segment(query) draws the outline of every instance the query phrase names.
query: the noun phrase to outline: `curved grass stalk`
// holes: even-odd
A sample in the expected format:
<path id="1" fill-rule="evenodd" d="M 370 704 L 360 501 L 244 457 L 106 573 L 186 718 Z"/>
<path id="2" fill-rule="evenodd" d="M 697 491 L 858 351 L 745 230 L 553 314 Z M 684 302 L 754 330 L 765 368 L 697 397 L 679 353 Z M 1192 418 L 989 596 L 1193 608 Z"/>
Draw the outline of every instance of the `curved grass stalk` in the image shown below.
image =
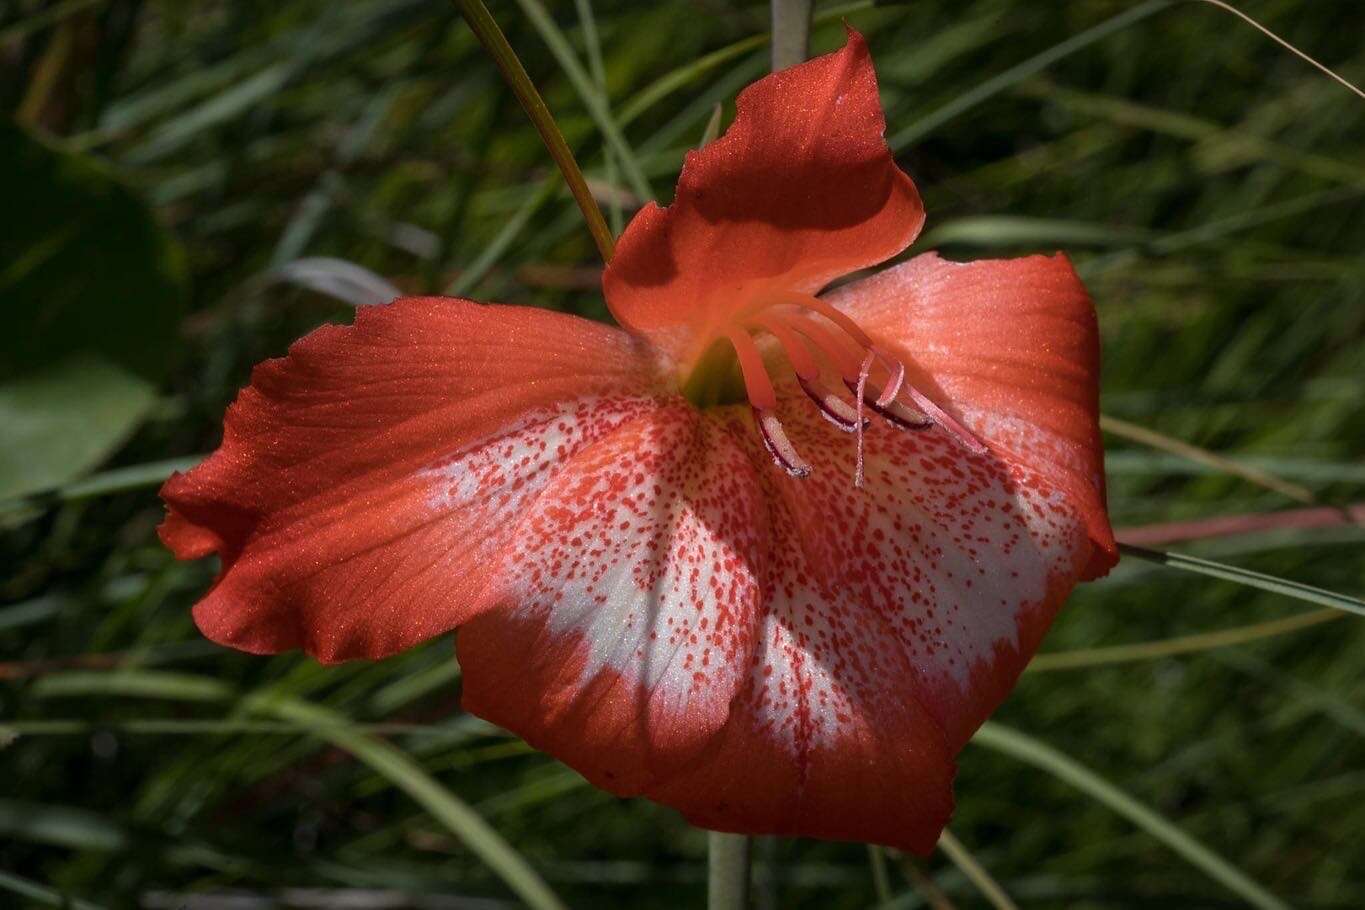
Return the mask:
<path id="1" fill-rule="evenodd" d="M 1289 910 L 1288 905 L 1226 860 L 1172 822 L 1078 762 L 1049 745 L 1010 728 L 989 721 L 979 729 L 971 742 L 1017 759 L 1049 773 L 1108 807 L 1163 843 L 1191 864 L 1242 898 L 1249 904 L 1262 910 Z"/>
<path id="2" fill-rule="evenodd" d="M 428 774 L 414 761 L 393 745 L 355 730 L 344 716 L 297 699 L 273 697 L 267 694 L 248 698 L 244 704 L 250 713 L 264 714 L 299 724 L 334 746 L 347 752 L 405 792 L 461 841 L 493 871 L 533 910 L 567 910 L 565 906 L 523 857 L 477 813 Z"/>
<path id="3" fill-rule="evenodd" d="M 565 906 L 527 861 L 471 808 L 445 788 L 412 759 L 396 747 L 364 731 L 342 714 L 297 698 L 266 692 L 246 696 L 239 703 L 245 715 L 269 718 L 289 726 L 295 734 L 311 734 L 347 752 L 408 795 L 478 856 L 527 906 L 537 910 L 565 910 Z M 163 698 L 183 701 L 216 702 L 233 701 L 237 692 L 228 684 L 208 677 L 164 671 L 120 670 L 108 673 L 76 672 L 49 677 L 34 685 L 35 696 L 110 695 Z M 211 722 L 231 730 L 233 719 Z M 53 728 L 52 733 L 70 732 Z M 263 732 L 276 732 L 272 726 Z"/>
<path id="4" fill-rule="evenodd" d="M 1297 582 L 1196 557 L 1148 549 L 1121 543 L 1117 549 L 1125 556 L 1226 580 L 1311 603 L 1318 604 L 1365 616 L 1365 600 Z"/>
<path id="5" fill-rule="evenodd" d="M 1326 66 L 1288 42 L 1250 16 L 1222 0 L 1197 0 L 1229 13 L 1245 22 L 1293 54 L 1306 62 L 1365 101 L 1365 92 Z"/>

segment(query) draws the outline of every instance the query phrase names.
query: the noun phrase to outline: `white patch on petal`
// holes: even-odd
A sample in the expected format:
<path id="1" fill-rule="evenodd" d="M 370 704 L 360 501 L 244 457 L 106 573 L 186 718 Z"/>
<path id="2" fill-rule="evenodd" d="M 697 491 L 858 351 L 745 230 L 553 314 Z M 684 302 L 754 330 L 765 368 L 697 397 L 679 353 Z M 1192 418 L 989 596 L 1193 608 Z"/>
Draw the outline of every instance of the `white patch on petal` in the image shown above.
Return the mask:
<path id="1" fill-rule="evenodd" d="M 829 431 L 809 407 L 794 403 L 782 412 L 796 448 L 816 467 L 809 477 L 793 481 L 773 471 L 768 481 L 785 506 L 774 514 L 773 562 L 763 626 L 753 668 L 751 711 L 758 724 L 799 752 L 876 726 L 879 710 L 893 711 L 897 699 L 915 698 L 950 717 L 972 709 L 974 693 L 1002 653 L 1020 648 L 1020 628 L 1047 597 L 1053 577 L 1074 577 L 1079 558 L 1089 551 L 1079 519 L 1063 497 L 1036 478 L 989 456 L 974 455 L 943 430 L 899 431 L 878 420 L 866 435 L 864 491 L 852 487 L 856 448 L 848 436 Z"/>
<path id="2" fill-rule="evenodd" d="M 649 689 L 677 709 L 692 700 L 730 699 L 746 664 L 758 587 L 751 567 L 759 540 L 757 482 L 744 454 L 719 429 L 685 403 L 664 409 L 584 453 L 540 497 L 517 530 L 515 549 L 507 557 L 509 610 L 541 625 L 549 636 L 581 636 L 588 653 L 581 673 L 584 684 L 602 671 L 615 671 Z"/>
<path id="3" fill-rule="evenodd" d="M 427 503 L 435 513 L 480 512 L 482 521 L 512 521 L 547 484 L 559 466 L 585 446 L 608 435 L 657 406 L 652 398 L 590 396 L 525 414 L 477 443 L 471 444 L 419 475 L 431 483 Z M 492 536 L 470 535 L 471 546 L 487 542 Z"/>

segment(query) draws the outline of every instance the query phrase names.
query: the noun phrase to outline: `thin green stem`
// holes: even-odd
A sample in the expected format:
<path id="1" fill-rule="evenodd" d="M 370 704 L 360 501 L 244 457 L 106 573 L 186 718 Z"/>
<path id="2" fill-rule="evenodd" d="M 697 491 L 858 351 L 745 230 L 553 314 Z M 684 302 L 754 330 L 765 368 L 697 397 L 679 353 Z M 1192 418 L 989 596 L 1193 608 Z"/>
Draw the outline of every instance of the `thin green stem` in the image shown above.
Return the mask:
<path id="1" fill-rule="evenodd" d="M 995 910 L 1018 910 L 1017 906 L 985 868 L 949 830 L 944 829 L 939 837 L 938 846 Z"/>
<path id="2" fill-rule="evenodd" d="M 481 0 L 454 0 L 472 30 L 493 59 L 534 126 L 559 169 L 583 215 L 604 262 L 609 262 L 614 250 L 614 242 L 609 228 L 589 189 L 580 169 L 553 117 L 503 33 Z"/>
<path id="3" fill-rule="evenodd" d="M 610 111 L 603 91 L 599 91 L 579 61 L 568 41 L 540 0 L 517 0 L 518 5 L 542 38 L 585 105 L 610 148 L 615 150 L 627 180 L 632 190 L 643 204 L 653 198 L 652 190 L 632 150 L 626 141 Z"/>
<path id="4" fill-rule="evenodd" d="M 772 24 L 772 70 L 776 71 L 797 65 L 805 60 L 808 53 L 812 6 L 812 0 L 770 0 Z"/>
<path id="5" fill-rule="evenodd" d="M 708 910 L 740 910 L 747 906 L 750 875 L 751 839 L 747 836 L 713 831 L 708 834 L 709 863 L 708 870 Z"/>
<path id="6" fill-rule="evenodd" d="M 889 873 L 884 848 L 875 844 L 868 844 L 869 861 L 872 875 L 875 895 L 879 905 L 887 904 L 892 900 L 892 896 Z"/>

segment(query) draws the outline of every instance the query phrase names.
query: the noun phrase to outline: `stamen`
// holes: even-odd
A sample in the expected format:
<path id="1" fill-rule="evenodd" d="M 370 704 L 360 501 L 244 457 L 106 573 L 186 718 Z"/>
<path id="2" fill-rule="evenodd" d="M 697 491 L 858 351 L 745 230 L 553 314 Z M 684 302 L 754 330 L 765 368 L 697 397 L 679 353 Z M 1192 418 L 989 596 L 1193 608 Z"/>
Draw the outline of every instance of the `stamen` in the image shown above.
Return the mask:
<path id="1" fill-rule="evenodd" d="M 775 413 L 769 410 L 753 407 L 754 418 L 764 445 L 776 463 L 794 477 L 801 478 L 807 476 L 811 470 L 811 465 L 802 458 L 791 443 Z"/>
<path id="2" fill-rule="evenodd" d="M 790 293 L 779 296 L 776 302 L 787 303 L 819 313 L 838 326 L 864 349 L 874 348 L 872 340 L 850 317 L 818 297 L 795 293 Z"/>
<path id="3" fill-rule="evenodd" d="M 855 396 L 858 421 L 856 431 L 856 462 L 854 480 L 855 488 L 862 489 L 864 480 L 864 424 L 862 416 L 862 409 L 866 400 L 866 387 L 875 356 L 872 351 L 868 350 L 861 364 L 855 389 Z"/>
<path id="4" fill-rule="evenodd" d="M 854 408 L 845 402 L 819 380 L 821 369 L 801 335 L 781 317 L 764 312 L 753 319 L 753 325 L 767 331 L 775 337 L 786 354 L 802 389 L 817 406 L 823 416 L 842 431 L 851 432 L 856 428 L 857 417 Z"/>
<path id="5" fill-rule="evenodd" d="M 876 348 L 871 348 L 871 352 L 875 354 L 887 364 L 891 372 L 891 380 L 875 401 L 878 406 L 884 408 L 893 402 L 900 390 L 905 377 L 905 368 L 903 363 L 883 353 Z"/>
<path id="6" fill-rule="evenodd" d="M 865 425 L 869 422 L 861 419 L 856 408 L 846 402 L 835 393 L 827 388 L 818 380 L 809 380 L 798 376 L 798 382 L 805 393 L 818 407 L 822 416 L 839 429 L 845 432 L 854 432 L 860 424 Z"/>
<path id="7" fill-rule="evenodd" d="M 939 425 L 975 454 L 984 455 L 990 451 L 971 431 L 953 418 L 912 386 L 907 386 L 907 393 L 917 406 L 923 410 L 931 421 Z"/>
<path id="8" fill-rule="evenodd" d="M 809 350 L 800 338 L 782 321 L 767 314 L 761 314 L 753 320 L 754 325 L 765 329 L 777 339 L 798 377 L 804 380 L 815 380 L 820 372 L 820 368 Z"/>
<path id="9" fill-rule="evenodd" d="M 847 383 L 857 381 L 859 359 L 851 350 L 845 339 L 821 325 L 811 320 L 798 317 L 788 317 L 787 324 L 810 341 L 833 362 Z"/>
<path id="10" fill-rule="evenodd" d="M 826 302 L 809 295 L 792 293 L 778 296 L 769 305 L 785 304 L 822 316 L 842 332 L 833 331 L 816 320 L 790 312 L 769 312 L 766 307 L 750 314 L 747 326 L 731 326 L 724 331 L 735 351 L 756 424 L 765 447 L 779 466 L 796 478 L 808 476 L 812 467 L 796 450 L 776 414 L 778 397 L 759 350 L 748 329 L 768 331 L 783 349 L 800 386 L 826 419 L 843 431 L 856 433 L 855 488 L 864 487 L 866 468 L 864 430 L 871 424 L 864 416 L 864 407 L 872 409 L 897 428 L 921 430 L 937 424 L 974 454 L 986 454 L 988 449 L 974 434 L 906 381 L 907 371 L 904 362 L 874 345 L 871 339 L 852 319 Z M 851 406 L 820 381 L 821 367 L 812 349 L 824 355 L 836 367 L 855 399 Z M 880 363 L 885 370 L 884 379 L 872 380 L 873 367 Z M 861 356 L 861 361 L 849 346 L 850 341 Z"/>
<path id="11" fill-rule="evenodd" d="M 866 404 L 893 425 L 900 429 L 911 430 L 924 430 L 934 425 L 934 421 L 924 413 L 912 407 L 900 398 L 883 405 L 880 402 L 885 395 L 873 383 L 868 383 Z M 857 383 L 848 383 L 849 390 L 856 393 Z"/>
<path id="12" fill-rule="evenodd" d="M 751 404 L 758 410 L 773 411 L 777 406 L 777 396 L 760 354 L 751 337 L 743 331 L 733 328 L 727 328 L 724 333 L 734 348 L 739 362 L 747 396 Z"/>

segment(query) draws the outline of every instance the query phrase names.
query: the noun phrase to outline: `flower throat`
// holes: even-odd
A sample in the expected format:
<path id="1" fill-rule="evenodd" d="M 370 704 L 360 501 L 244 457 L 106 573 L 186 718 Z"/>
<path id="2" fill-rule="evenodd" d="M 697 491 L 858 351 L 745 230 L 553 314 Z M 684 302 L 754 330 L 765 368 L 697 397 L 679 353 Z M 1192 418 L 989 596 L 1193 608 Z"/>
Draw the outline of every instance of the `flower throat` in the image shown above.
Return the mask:
<path id="1" fill-rule="evenodd" d="M 704 353 L 684 384 L 684 396 L 701 408 L 749 401 L 761 440 L 776 463 L 793 477 L 806 477 L 812 469 L 792 443 L 777 415 L 778 397 L 755 337 L 765 333 L 778 343 L 800 387 L 826 420 L 842 431 L 856 435 L 857 456 L 854 483 L 863 486 L 863 432 L 870 422 L 863 409 L 873 411 L 899 430 L 923 430 L 940 425 L 973 452 L 986 451 L 974 435 L 906 381 L 905 364 L 878 346 L 849 316 L 817 297 L 789 292 L 768 299 L 742 317 L 723 326 L 718 337 Z M 822 359 L 837 375 L 854 399 L 849 403 L 825 381 Z"/>

